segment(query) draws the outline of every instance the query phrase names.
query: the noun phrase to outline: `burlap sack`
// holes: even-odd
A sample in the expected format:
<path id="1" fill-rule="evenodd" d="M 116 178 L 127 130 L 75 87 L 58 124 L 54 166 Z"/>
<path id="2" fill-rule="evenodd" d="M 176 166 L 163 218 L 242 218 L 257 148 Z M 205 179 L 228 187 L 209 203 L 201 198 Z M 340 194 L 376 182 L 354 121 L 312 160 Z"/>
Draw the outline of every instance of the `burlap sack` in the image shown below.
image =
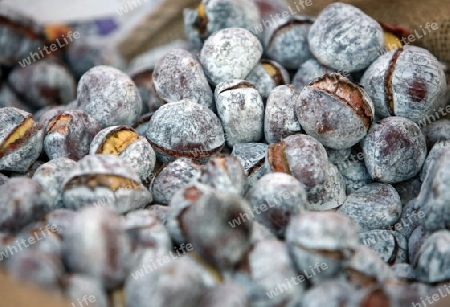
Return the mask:
<path id="1" fill-rule="evenodd" d="M 342 0 L 341 2 L 352 4 L 360 8 L 375 19 L 385 23 L 392 23 L 402 25 L 414 32 L 416 30 L 422 38 L 414 42 L 427 48 L 442 61 L 450 64 L 450 0 Z M 159 10 L 155 12 L 139 25 L 133 32 L 133 36 L 126 39 L 120 44 L 120 51 L 129 59 L 153 47 L 170 42 L 175 39 L 184 38 L 182 15 L 182 8 L 187 7 L 195 7 L 201 0 L 166 0 Z M 312 0 L 312 5 L 301 10 L 301 14 L 317 15 L 325 6 L 336 1 L 328 0 Z M 439 24 L 439 29 L 423 36 L 421 25 L 424 29 L 427 22 L 431 23 L 435 22 Z M 293 6 L 301 1 L 295 0 L 286 0 Z"/>

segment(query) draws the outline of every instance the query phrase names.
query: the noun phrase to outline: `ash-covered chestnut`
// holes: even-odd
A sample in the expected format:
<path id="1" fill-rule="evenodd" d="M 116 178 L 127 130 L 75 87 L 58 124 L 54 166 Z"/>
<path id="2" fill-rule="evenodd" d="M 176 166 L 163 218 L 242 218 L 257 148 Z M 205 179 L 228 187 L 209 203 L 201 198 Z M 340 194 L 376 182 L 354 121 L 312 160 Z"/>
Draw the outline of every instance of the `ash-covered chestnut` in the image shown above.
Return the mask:
<path id="1" fill-rule="evenodd" d="M 79 304 L 81 299 L 87 298 L 91 302 L 95 302 L 95 307 L 107 307 L 108 305 L 107 294 L 103 287 L 102 283 L 95 279 L 91 277 L 85 275 L 79 274 L 73 274 L 65 279 L 64 284 L 65 289 L 64 291 L 66 296 L 74 302 L 73 304 L 78 301 Z"/>
<path id="2" fill-rule="evenodd" d="M 450 148 L 447 146 L 439 158 L 432 162 L 424 181 L 415 206 L 424 213 L 425 217 L 419 221 L 427 230 L 434 231 L 442 229 L 449 229 L 450 225 L 450 212 L 448 204 L 450 199 L 450 172 Z"/>
<path id="3" fill-rule="evenodd" d="M 364 138 L 372 124 L 374 113 L 373 106 L 371 100 L 360 86 L 352 82 L 348 79 L 337 73 L 329 73 L 314 80 L 300 92 L 300 98 L 296 101 L 295 112 L 301 126 L 307 134 L 312 136 L 319 140 L 324 146 L 336 149 L 343 149 L 348 148 L 354 145 Z"/>
<path id="4" fill-rule="evenodd" d="M 379 23 L 354 6 L 348 4 L 338 3 L 333 3 L 326 7 L 319 15 L 310 29 L 308 36 L 308 40 L 311 51 L 314 55 L 321 63 L 334 69 L 352 72 L 365 69 L 374 61 L 383 50 L 384 44 L 384 36 L 382 28 Z"/>
<path id="5" fill-rule="evenodd" d="M 156 93 L 158 97 L 163 103 L 179 101 L 183 99 L 189 99 L 200 104 L 212 109 L 213 105 L 213 94 L 204 73 L 201 65 L 191 53 L 182 49 L 174 49 L 164 56 L 157 64 L 153 73 L 153 82 Z"/>
<path id="6" fill-rule="evenodd" d="M 431 235 L 424 243 L 419 252 L 416 268 L 418 278 L 423 281 L 429 283 L 444 282 L 448 282 L 450 279 L 450 232 L 446 230 L 441 230 Z"/>
<path id="7" fill-rule="evenodd" d="M 147 307 L 151 301 L 151 307 L 164 307 L 169 306 L 174 307 L 195 306 L 199 306 L 200 301 L 207 288 L 203 279 L 204 275 L 200 266 L 193 260 L 186 256 L 184 256 L 157 268 L 157 269 L 146 274 L 139 278 L 134 278 L 130 274 L 126 281 L 125 288 L 126 306 L 141 307 Z"/>
<path id="8" fill-rule="evenodd" d="M 232 80 L 220 83 L 216 88 L 214 95 L 216 104 L 217 112 L 227 137 L 226 141 L 228 146 L 232 147 L 237 143 L 244 143 L 257 142 L 261 140 L 263 136 L 264 112 L 264 105 L 260 95 L 253 84 L 243 80 Z"/>
<path id="9" fill-rule="evenodd" d="M 255 31 L 260 26 L 261 18 L 258 8 L 253 1 L 227 0 L 202 0 L 196 10 L 188 9 L 184 9 L 184 27 L 185 33 L 190 43 L 195 47 L 200 49 L 206 39 L 214 33 L 222 29 L 234 27 L 246 29 L 250 31 Z M 262 33 L 253 33 L 258 36 Z"/>
<path id="10" fill-rule="evenodd" d="M 428 150 L 432 150 L 430 149 L 436 144 L 440 142 L 450 140 L 450 119 L 442 119 L 432 122 L 425 126 L 421 127 L 422 131 L 425 136 Z"/>
<path id="11" fill-rule="evenodd" d="M 10 73 L 8 77 L 8 82 L 19 96 L 24 98 L 30 106 L 37 110 L 38 109 L 48 106 L 63 105 L 67 104 L 76 98 L 76 84 L 74 79 L 68 69 L 54 61 L 44 60 L 35 63 L 24 68 L 17 68 Z"/>
<path id="12" fill-rule="evenodd" d="M 305 211 L 307 203 L 307 198 L 305 186 L 294 177 L 284 173 L 269 173 L 258 180 L 246 194 L 246 198 L 250 205 L 254 213 L 254 219 L 275 233 L 280 237 L 283 237 L 291 218 Z"/>
<path id="13" fill-rule="evenodd" d="M 174 161 L 177 158 L 185 157 L 199 160 L 207 158 L 221 151 L 225 143 L 225 136 L 219 118 L 209 109 L 195 102 L 185 99 L 181 101 L 167 104 L 158 109 L 152 117 L 146 135 L 148 140 L 156 152 L 158 159 L 164 162 Z"/>
<path id="14" fill-rule="evenodd" d="M 121 158 L 115 155 L 87 155 L 77 163 L 67 175 L 63 184 L 63 200 L 66 207 L 75 210 L 91 204 L 98 206 L 106 207 L 117 213 L 124 213 L 147 205 L 151 203 L 152 199 L 151 193 L 142 184 L 138 175 L 131 165 Z"/>
<path id="15" fill-rule="evenodd" d="M 242 28 L 226 28 L 215 33 L 206 40 L 200 54 L 200 60 L 207 78 L 214 86 L 222 82 L 234 79 L 245 79 L 248 75 L 261 59 L 263 48 L 257 37 L 247 30 Z"/>
<path id="16" fill-rule="evenodd" d="M 292 260 L 296 267 L 297 271 L 303 274 L 309 274 L 312 268 L 319 269 L 319 273 L 314 271 L 315 275 L 310 280 L 314 285 L 325 280 L 339 276 L 342 272 L 345 263 L 350 260 L 358 246 L 358 239 L 357 230 L 351 219 L 342 214 L 334 212 L 307 212 L 293 218 L 286 230 L 286 240 L 291 256 Z"/>
<path id="17" fill-rule="evenodd" d="M 220 154 L 210 158 L 208 162 L 200 167 L 200 174 L 198 178 L 198 182 L 208 185 L 214 188 L 218 191 L 224 192 L 233 193 L 243 196 L 246 180 L 245 171 L 239 160 L 233 156 L 224 154 Z"/>
<path id="18" fill-rule="evenodd" d="M 426 231 L 423 226 L 419 225 L 414 228 L 409 237 L 408 242 L 408 258 L 410 264 L 414 267 L 417 265 L 417 261 L 420 253 L 419 253 L 426 240 L 430 237 L 433 233 L 427 230 Z"/>
<path id="19" fill-rule="evenodd" d="M 395 189 L 391 185 L 378 183 L 374 183 L 362 187 L 348 196 L 344 204 L 340 207 L 338 211 L 350 217 L 358 226 L 360 232 L 376 229 L 383 229 L 394 225 L 398 220 L 402 211 L 402 205 L 400 197 Z"/>
<path id="20" fill-rule="evenodd" d="M 278 240 L 266 240 L 255 243 L 246 255 L 241 265 L 238 269 L 238 273 L 243 274 L 250 279 L 256 289 L 252 291 L 251 295 L 253 303 L 258 306 L 278 306 L 291 303 L 300 295 L 303 294 L 306 287 L 306 283 L 296 282 L 299 280 L 290 259 L 286 243 Z M 277 296 L 269 297 L 266 295 L 275 289 L 283 289 Z M 280 287 L 279 285 L 287 282 L 290 281 L 291 286 L 286 289 Z M 293 278 L 296 281 L 294 286 Z M 255 299 L 259 303 L 255 304 Z"/>
<path id="21" fill-rule="evenodd" d="M 364 161 L 352 161 L 348 160 L 334 165 L 338 166 L 337 167 L 345 182 L 347 195 L 348 195 L 369 184 L 373 183 L 373 180 L 368 171 L 365 165 Z"/>
<path id="22" fill-rule="evenodd" d="M 268 98 L 272 90 L 278 86 L 285 85 L 290 83 L 290 78 L 289 74 L 286 69 L 276 62 L 270 60 L 266 60 L 262 59 L 254 68 L 246 78 L 246 80 L 253 84 L 257 89 L 261 96 L 264 101 Z"/>
<path id="23" fill-rule="evenodd" d="M 151 183 L 150 188 L 155 201 L 162 204 L 168 205 L 176 191 L 186 186 L 190 182 L 200 176 L 200 167 L 190 159 L 186 158 L 180 158 L 163 166 L 157 173 Z"/>
<path id="24" fill-rule="evenodd" d="M 283 172 L 291 175 L 305 185 L 308 197 L 307 210 L 327 210 L 336 208 L 342 205 L 345 200 L 346 195 L 345 188 L 345 183 L 337 168 L 332 163 L 328 162 L 327 154 L 325 149 L 322 144 L 312 137 L 301 134 L 290 136 L 284 139 L 279 143 L 269 145 L 266 160 L 266 167 L 268 171 L 275 172 Z"/>
<path id="25" fill-rule="evenodd" d="M 100 131 L 93 139 L 91 144 L 89 153 L 92 155 L 97 154 L 117 155 L 129 163 L 138 174 L 143 183 L 146 183 L 151 175 L 155 167 L 156 159 L 155 152 L 145 137 L 139 136 L 137 132 L 130 127 L 124 126 L 111 126 Z"/>
<path id="26" fill-rule="evenodd" d="M 109 66 L 104 66 L 100 65 L 91 69 L 82 76 L 78 84 L 77 93 L 77 107 L 83 110 L 99 122 L 102 128 L 114 125 L 126 125 L 131 126 L 136 122 L 140 115 L 142 110 L 142 104 L 138 89 L 129 76 L 119 70 Z"/>
<path id="27" fill-rule="evenodd" d="M 371 128 L 363 142 L 364 161 L 369 172 L 373 179 L 386 183 L 398 183 L 413 178 L 420 170 L 425 160 L 427 152 L 425 138 L 420 129 L 414 122 L 402 117 L 391 117 L 383 119 L 378 125 L 375 125 Z"/>
<path id="28" fill-rule="evenodd" d="M 314 80 L 328 73 L 333 73 L 337 71 L 322 64 L 316 59 L 312 58 L 303 63 L 298 69 L 292 81 L 292 85 L 294 86 L 296 90 L 300 91 L 306 86 Z M 344 77 L 348 77 L 345 74 Z"/>
<path id="29" fill-rule="evenodd" d="M 27 65 L 31 64 L 30 52 L 36 54 L 33 59 L 40 56 L 37 52 L 42 52 L 39 48 L 43 46 L 44 42 L 43 28 L 34 21 L 18 12 L 19 10 L 7 9 L 7 6 L 3 6 L 0 15 L 0 40 L 2 43 L 2 47 L 0 53 L 0 64 L 10 66 L 16 65 L 19 61 L 20 65 L 24 67 Z"/>
<path id="30" fill-rule="evenodd" d="M 313 18 L 306 16 L 296 15 L 292 15 L 285 18 L 283 13 L 283 18 L 279 19 L 278 22 L 273 24 L 265 33 L 265 41 L 264 39 L 265 51 L 269 57 L 288 69 L 297 69 L 307 60 L 313 57 L 308 42 L 308 34 L 311 26 L 314 22 Z"/>
<path id="31" fill-rule="evenodd" d="M 246 181 L 245 190 L 246 191 L 260 178 L 266 173 L 265 163 L 265 159 L 268 148 L 268 145 L 264 143 L 237 143 L 233 148 L 231 155 L 235 156 L 241 163 L 244 168 L 246 177 Z"/>
<path id="32" fill-rule="evenodd" d="M 351 259 L 346 266 L 348 276 L 348 280 L 358 287 L 365 287 L 367 288 L 375 286 L 385 281 L 394 277 L 394 274 L 389 266 L 381 259 L 377 253 L 364 245 L 360 245 L 355 252 L 354 256 Z"/>
<path id="33" fill-rule="evenodd" d="M 191 243 L 198 254 L 211 265 L 221 272 L 229 272 L 243 259 L 244 255 L 251 246 L 252 219 L 248 203 L 236 194 L 219 192 L 208 186 L 196 183 L 178 191 L 172 199 L 170 205 L 172 209 L 167 226 L 172 237 L 177 241 L 185 241 Z"/>
<path id="34" fill-rule="evenodd" d="M 406 181 L 393 185 L 394 187 L 397 191 L 403 204 L 405 204 L 411 201 L 416 199 L 420 192 L 422 184 L 422 182 L 418 175 Z"/>
<path id="35" fill-rule="evenodd" d="M 266 142 L 271 143 L 278 143 L 283 139 L 291 135 L 300 133 L 301 127 L 295 114 L 294 110 L 300 98 L 299 94 L 292 85 L 280 85 L 271 91 L 270 95 L 266 103 L 265 109 L 264 126 L 264 131 Z"/>
<path id="36" fill-rule="evenodd" d="M 395 278 L 399 279 L 400 281 L 413 282 L 417 280 L 417 274 L 413 267 L 410 264 L 406 263 L 400 263 L 392 266 L 391 268 Z"/>
<path id="37" fill-rule="evenodd" d="M 398 116 L 405 117 L 417 123 L 426 122 L 427 117 L 443 111 L 445 106 L 443 98 L 446 88 L 446 77 L 441 65 L 437 59 L 427 50 L 414 46 L 407 45 L 403 47 L 389 52 L 379 57 L 365 72 L 361 80 L 362 85 L 374 103 L 376 115 L 381 118 L 392 116 Z"/>
<path id="38" fill-rule="evenodd" d="M 408 243 L 406 238 L 398 232 L 389 230 L 371 230 L 359 234 L 360 243 L 364 245 L 377 252 L 379 256 L 383 259 L 383 261 L 390 265 L 397 263 L 404 263 L 407 261 Z"/>
<path id="39" fill-rule="evenodd" d="M 42 152 L 44 131 L 41 126 L 33 120 L 32 116 L 30 113 L 11 107 L 0 108 L 0 170 L 10 171 L 25 172 L 37 159 Z"/>
<path id="40" fill-rule="evenodd" d="M 76 161 L 82 158 L 89 153 L 89 149 L 91 142 L 96 134 L 100 131 L 100 124 L 92 117 L 83 111 L 79 110 L 71 110 L 60 113 L 51 119 L 45 129 L 44 144 L 44 150 L 50 160 L 60 158 L 64 158 L 71 159 Z"/>
<path id="41" fill-rule="evenodd" d="M 40 166 L 35 172 L 32 179 L 40 184 L 47 192 L 51 200 L 51 209 L 59 209 L 64 208 L 64 205 L 62 197 L 62 185 L 67 175 L 72 169 L 76 163 L 76 162 L 70 159 L 62 158 L 54 159 Z"/>
<path id="42" fill-rule="evenodd" d="M 362 295 L 357 288 L 349 282 L 344 280 L 336 279 L 332 280 L 326 281 L 312 288 L 304 294 L 301 298 L 298 306 L 307 307 L 320 307 L 324 306 L 331 307 L 343 307 L 341 306 L 361 307 L 361 305 L 356 305 L 355 301 Z M 362 305 L 365 307 L 373 307 L 370 305 Z"/>
<path id="43" fill-rule="evenodd" d="M 103 287 L 107 289 L 113 289 L 123 282 L 128 272 L 130 264 L 129 260 L 132 250 L 131 242 L 125 231 L 122 227 L 120 217 L 109 210 L 101 207 L 97 208 L 94 207 L 82 209 L 76 214 L 73 221 L 72 227 L 65 236 L 63 242 L 63 256 L 64 262 L 70 272 L 87 275 L 102 283 Z"/>
<path id="44" fill-rule="evenodd" d="M 44 187 L 37 182 L 25 177 L 15 177 L 8 180 L 7 182 L 0 186 L 0 195 L 2 195 L 2 200 L 0 203 L 0 231 L 15 232 L 34 221 L 38 220 L 51 210 L 51 200 Z"/>

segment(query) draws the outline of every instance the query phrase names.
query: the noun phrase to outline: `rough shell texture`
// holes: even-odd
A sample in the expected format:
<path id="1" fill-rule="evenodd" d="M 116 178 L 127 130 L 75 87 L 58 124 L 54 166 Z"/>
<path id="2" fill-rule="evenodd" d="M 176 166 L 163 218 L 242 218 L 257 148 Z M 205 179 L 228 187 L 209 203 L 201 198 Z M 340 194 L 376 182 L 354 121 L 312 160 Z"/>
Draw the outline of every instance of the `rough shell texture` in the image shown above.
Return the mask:
<path id="1" fill-rule="evenodd" d="M 419 195 L 417 199 L 416 207 L 424 213 L 425 217 L 420 222 L 427 230 L 434 231 L 442 229 L 448 229 L 450 222 L 450 209 L 448 205 L 450 198 L 450 171 L 450 150 L 447 148 L 442 154 L 439 160 L 437 160 L 431 164 Z"/>
<path id="2" fill-rule="evenodd" d="M 263 99 L 266 100 L 269 96 L 272 90 L 276 87 L 280 85 L 290 84 L 290 78 L 289 74 L 286 69 L 276 62 L 268 60 L 261 60 L 259 64 L 254 67 L 254 68 L 246 78 L 246 80 L 254 84 Z M 270 72 L 273 70 L 275 72 Z M 269 69 L 266 67 L 270 67 Z"/>
<path id="3" fill-rule="evenodd" d="M 336 149 L 343 149 L 348 148 L 356 144 L 364 137 L 371 126 L 374 115 L 374 111 L 371 99 L 367 96 L 362 88 L 341 75 L 335 73 L 331 73 L 318 78 L 313 81 L 300 92 L 300 96 L 295 108 L 296 115 L 302 127 L 308 135 L 312 136 L 319 140 L 324 146 Z"/>
<path id="4" fill-rule="evenodd" d="M 363 161 L 357 161 L 355 162 L 351 161 L 347 161 L 336 165 L 340 173 L 344 179 L 346 186 L 346 191 L 348 195 L 367 185 L 372 183 L 373 181 Z"/>
<path id="5" fill-rule="evenodd" d="M 62 185 L 67 175 L 76 163 L 72 160 L 64 158 L 55 159 L 44 164 L 39 167 L 35 172 L 32 178 L 35 181 L 41 184 L 48 194 L 51 199 L 51 206 L 52 210 L 63 208 L 64 204 L 62 198 Z"/>
<path id="6" fill-rule="evenodd" d="M 300 98 L 298 92 L 294 89 L 292 85 L 282 85 L 277 87 L 271 92 L 266 104 L 264 122 L 264 129 L 266 142 L 271 143 L 278 143 L 283 139 L 291 135 L 300 133 L 301 127 L 294 113 L 294 108 Z"/>
<path id="7" fill-rule="evenodd" d="M 225 136 L 219 118 L 209 109 L 197 103 L 185 99 L 179 102 L 171 103 L 165 105 L 158 109 L 152 117 L 146 135 L 152 146 L 156 151 L 160 160 L 167 162 L 182 157 L 197 159 L 207 158 L 220 151 L 224 145 L 225 141 Z"/>
<path id="8" fill-rule="evenodd" d="M 396 190 L 391 185 L 375 183 L 363 187 L 348 196 L 344 204 L 340 207 L 338 211 L 350 217 L 359 227 L 359 231 L 362 232 L 375 229 L 382 229 L 394 225 L 398 220 L 402 211 L 402 204 L 399 196 Z"/>
<path id="9" fill-rule="evenodd" d="M 244 169 L 239 160 L 233 156 L 222 154 L 221 155 L 213 156 L 206 164 L 201 166 L 200 171 L 200 175 L 198 178 L 198 182 L 209 185 L 217 190 L 217 191 L 233 193 L 243 196 L 245 186 L 246 178 Z"/>
<path id="10" fill-rule="evenodd" d="M 48 106 L 60 105 L 64 105 L 70 102 L 76 98 L 76 84 L 74 79 L 68 70 L 64 66 L 48 61 L 39 61 L 32 65 L 22 68 L 18 68 L 12 71 L 8 77 L 8 81 L 15 91 L 28 102 L 28 104 L 37 109 Z"/>
<path id="11" fill-rule="evenodd" d="M 450 280 L 450 231 L 442 230 L 431 235 L 424 243 L 419 253 L 417 265 L 417 274 L 419 279 L 425 282 L 431 283 L 436 282 L 444 282 Z"/>
<path id="12" fill-rule="evenodd" d="M 77 209 L 90 204 L 107 207 L 118 213 L 122 213 L 142 207 L 144 207 L 152 202 L 152 198 L 151 194 L 142 184 L 137 174 L 130 164 L 119 157 L 114 155 L 88 155 L 79 161 L 71 170 L 63 184 L 63 197 L 64 203 L 67 208 Z M 94 179 L 94 183 L 90 182 L 92 177 L 103 178 L 101 177 L 113 176 L 130 181 L 127 186 L 112 190 L 108 187 L 101 185 Z"/>
<path id="13" fill-rule="evenodd" d="M 394 187 L 397 191 L 399 193 L 402 204 L 406 204 L 412 200 L 416 199 L 420 192 L 422 184 L 422 182 L 418 175 L 413 178 L 403 182 L 394 185 Z"/>
<path id="14" fill-rule="evenodd" d="M 310 29 L 308 37 L 311 51 L 319 61 L 323 64 L 338 70 L 353 71 L 361 70 L 367 67 L 378 57 L 382 50 L 384 42 L 383 31 L 379 23 L 368 16 L 359 9 L 350 5 L 341 3 L 333 3 L 325 8 L 319 15 Z"/>
<path id="15" fill-rule="evenodd" d="M 417 274 L 414 268 L 410 265 L 406 263 L 399 263 L 401 264 L 396 264 L 391 267 L 393 273 L 396 278 L 401 280 L 414 281 L 417 279 Z"/>
<path id="16" fill-rule="evenodd" d="M 397 263 L 403 263 L 407 261 L 407 257 L 408 243 L 404 236 L 394 231 L 388 230 L 372 230 L 366 232 L 360 233 L 360 242 L 378 253 L 378 254 L 387 264 L 391 265 Z"/>
<path id="17" fill-rule="evenodd" d="M 315 79 L 320 77 L 327 73 L 337 72 L 335 70 L 324 65 L 320 63 L 317 59 L 313 58 L 308 60 L 302 64 L 299 68 L 292 81 L 292 83 L 296 90 L 300 91 L 311 82 Z"/>
<path id="18" fill-rule="evenodd" d="M 279 22 L 273 24 L 271 28 L 265 33 L 265 51 L 270 58 L 278 62 L 288 69 L 296 69 L 307 60 L 313 57 L 310 50 L 308 42 L 308 35 L 311 25 L 314 21 L 311 17 L 296 15 L 292 15 L 287 18 L 283 18 L 279 19 Z"/>
<path id="19" fill-rule="evenodd" d="M 9 179 L 5 184 L 0 186 L 0 195 L 2 195 L 2 200 L 0 204 L 0 231 L 15 232 L 32 222 L 38 220 L 51 210 L 51 200 L 44 187 L 35 181 L 25 177 L 17 177 Z"/>
<path id="20" fill-rule="evenodd" d="M 118 70 L 109 66 L 96 66 L 85 73 L 78 83 L 77 96 L 78 101 L 76 105 L 90 115 L 100 123 L 102 128 L 114 125 L 127 125 L 131 126 L 136 122 L 140 115 L 142 110 L 142 104 L 138 90 L 136 86 L 129 76 Z"/>
<path id="21" fill-rule="evenodd" d="M 132 278 L 130 275 L 125 284 L 126 306 L 143 307 L 148 306 L 149 301 L 153 307 L 160 307 L 171 306 L 175 307 L 192 306 L 198 306 L 202 295 L 206 290 L 202 272 L 198 264 L 186 256 L 184 256 L 144 275 L 142 278 Z"/>
<path id="22" fill-rule="evenodd" d="M 258 9 L 252 1 L 228 0 L 206 0 L 201 2 L 200 6 L 203 7 L 204 14 L 199 14 L 199 9 L 195 10 L 186 9 L 184 13 L 184 26 L 186 35 L 191 43 L 197 48 L 201 48 L 203 41 L 214 33 L 222 29 L 234 27 L 239 28 L 243 28 L 253 32 L 257 36 L 261 36 L 262 30 L 258 31 L 261 23 L 261 17 Z"/>
<path id="23" fill-rule="evenodd" d="M 254 213 L 254 219 L 271 230 L 279 236 L 283 237 L 287 226 L 291 218 L 305 211 L 307 202 L 306 190 L 303 184 L 293 177 L 284 173 L 271 173 L 264 176 L 255 183 L 251 189 L 247 192 L 246 197 Z"/>
<path id="24" fill-rule="evenodd" d="M 73 223 L 73 227 L 67 233 L 63 241 L 63 248 L 64 262 L 71 271 L 75 273 L 85 274 L 101 282 L 105 288 L 112 289 L 124 281 L 129 268 L 129 258 L 132 248 L 130 241 L 125 231 L 121 228 L 120 217 L 105 208 L 86 208 L 76 214 Z"/>
<path id="25" fill-rule="evenodd" d="M 151 184 L 151 191 L 155 201 L 159 203 L 168 205 L 176 191 L 184 187 L 192 180 L 198 177 L 200 174 L 199 166 L 190 159 L 186 158 L 180 158 L 164 166 L 156 175 Z"/>
<path id="26" fill-rule="evenodd" d="M 428 150 L 430 150 L 436 144 L 440 142 L 450 140 L 450 119 L 440 119 L 425 126 L 421 127 L 422 131 L 425 136 Z"/>
<path id="27" fill-rule="evenodd" d="M 96 120 L 83 111 L 79 110 L 72 110 L 60 113 L 51 119 L 45 129 L 46 133 L 44 139 L 44 150 L 50 160 L 60 158 L 65 158 L 75 160 L 79 160 L 89 153 L 90 144 L 95 135 L 100 131 L 100 125 Z"/>
<path id="28" fill-rule="evenodd" d="M 232 147 L 237 143 L 244 143 L 257 142 L 261 140 L 263 136 L 264 112 L 264 105 L 260 95 L 254 86 L 249 82 L 242 80 L 233 80 L 220 83 L 216 88 L 214 93 L 217 111 L 219 117 L 225 132 L 227 145 Z"/>
<path id="29" fill-rule="evenodd" d="M 286 241 L 304 248 L 316 250 L 329 250 L 352 249 L 358 247 L 358 239 L 356 227 L 352 220 L 343 214 L 332 212 L 307 212 L 292 219 L 287 229 L 286 236 Z"/>
<path id="30" fill-rule="evenodd" d="M 440 118 L 441 114 L 436 110 L 440 107 L 444 107 L 443 102 L 443 97 L 446 87 L 446 77 L 439 61 L 427 50 L 417 47 L 408 45 L 400 49 L 387 53 L 378 58 L 366 71 L 362 77 L 361 82 L 374 104 L 377 116 L 383 118 L 394 115 L 408 118 L 415 122 L 424 125 L 431 122 L 436 115 Z"/>
<path id="31" fill-rule="evenodd" d="M 23 172 L 27 171 L 40 155 L 42 151 L 44 133 L 40 125 L 34 122 L 17 140 L 4 148 L 0 149 L 0 170 Z M 0 144 L 3 145 L 18 129 L 21 125 L 26 123 L 27 120 L 32 121 L 31 114 L 27 112 L 11 107 L 0 108 Z"/>
<path id="32" fill-rule="evenodd" d="M 236 79 L 244 79 L 258 63 L 261 57 L 263 51 L 262 46 L 257 37 L 247 30 L 240 28 L 228 28 L 219 31 L 210 36 L 203 46 L 200 55 L 200 61 L 208 79 L 212 84 L 216 85 L 221 82 Z"/>
<path id="33" fill-rule="evenodd" d="M 425 160 L 427 151 L 426 147 L 425 138 L 418 126 L 408 119 L 400 117 L 390 117 L 381 121 L 379 125 L 374 125 L 369 132 L 364 140 L 363 145 L 364 158 L 366 166 L 373 179 L 387 183 L 396 183 L 407 180 L 418 174 Z"/>
<path id="34" fill-rule="evenodd" d="M 416 206 L 416 200 L 412 200 L 407 203 L 403 206 L 402 213 L 398 221 L 391 229 L 394 228 L 398 232 L 407 238 L 409 238 L 416 227 L 419 226 L 420 222 L 424 215 L 424 212 L 417 209 Z"/>
<path id="35" fill-rule="evenodd" d="M 126 146 L 118 155 L 120 157 L 130 164 L 138 174 L 142 182 L 146 183 L 154 170 L 156 161 L 156 156 L 154 151 L 147 139 L 143 137 L 138 137 L 138 138 Z M 108 152 L 102 152 L 102 147 L 109 137 L 118 132 L 123 131 L 130 131 L 130 133 L 137 133 L 132 128 L 125 126 L 111 126 L 100 131 L 93 139 L 90 145 L 89 154 L 93 155 L 96 154 L 108 154 Z"/>
<path id="36" fill-rule="evenodd" d="M 211 109 L 213 105 L 213 94 L 204 73 L 201 65 L 197 61 L 192 54 L 185 50 L 181 49 L 176 49 L 169 52 L 157 65 L 153 73 L 153 81 L 156 92 L 159 98 L 165 102 L 176 102 L 184 99 L 188 99 L 201 104 Z"/>

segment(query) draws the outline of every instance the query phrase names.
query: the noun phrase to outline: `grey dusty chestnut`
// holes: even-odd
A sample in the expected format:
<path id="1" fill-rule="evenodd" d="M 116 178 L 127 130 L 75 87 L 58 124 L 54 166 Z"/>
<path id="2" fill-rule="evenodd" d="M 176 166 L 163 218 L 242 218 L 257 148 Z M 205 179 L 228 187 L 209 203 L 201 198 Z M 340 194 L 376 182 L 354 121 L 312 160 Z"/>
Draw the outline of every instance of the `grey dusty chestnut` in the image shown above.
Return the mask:
<path id="1" fill-rule="evenodd" d="M 221 82 L 236 79 L 244 79 L 258 63 L 261 58 L 263 48 L 257 37 L 247 30 L 242 28 L 228 28 L 219 31 L 210 36 L 203 46 L 200 55 L 200 61 L 208 79 L 214 86 Z"/>
<path id="2" fill-rule="evenodd" d="M 232 147 L 237 143 L 246 143 L 257 142 L 261 140 L 263 136 L 264 112 L 264 105 L 260 95 L 253 84 L 243 80 L 234 80 L 220 83 L 216 88 L 214 93 L 217 112 L 227 137 L 226 141 L 228 146 Z"/>
<path id="3" fill-rule="evenodd" d="M 325 8 L 319 15 L 311 27 L 308 35 L 308 39 L 311 51 L 318 60 L 323 64 L 338 70 L 350 71 L 350 72 L 364 69 L 370 65 L 378 56 L 383 51 L 384 39 L 383 31 L 379 23 L 354 6 L 341 3 L 333 3 Z"/>

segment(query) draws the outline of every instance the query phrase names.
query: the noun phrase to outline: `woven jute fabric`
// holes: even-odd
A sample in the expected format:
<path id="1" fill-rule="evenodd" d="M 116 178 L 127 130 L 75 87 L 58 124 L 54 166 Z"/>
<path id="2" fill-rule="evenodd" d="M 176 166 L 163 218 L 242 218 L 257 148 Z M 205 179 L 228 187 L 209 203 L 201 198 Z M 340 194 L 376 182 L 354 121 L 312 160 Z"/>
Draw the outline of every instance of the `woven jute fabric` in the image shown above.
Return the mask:
<path id="1" fill-rule="evenodd" d="M 358 7 L 378 21 L 385 23 L 397 24 L 409 28 L 412 32 L 417 31 L 418 35 L 415 43 L 428 49 L 442 61 L 450 64 L 450 0 L 344 0 L 340 2 L 352 4 Z M 196 7 L 201 0 L 165 0 L 157 11 L 150 15 L 137 26 L 129 37 L 122 41 L 119 47 L 122 53 L 129 59 L 152 48 L 169 42 L 175 39 L 184 39 L 182 10 L 186 7 Z M 298 13 L 316 16 L 325 6 L 336 1 L 326 0 L 311 0 L 312 5 L 303 7 Z M 439 29 L 423 35 L 422 29 L 428 23 L 437 22 Z M 295 4 L 299 7 L 300 0 L 288 0 L 294 11 Z"/>

